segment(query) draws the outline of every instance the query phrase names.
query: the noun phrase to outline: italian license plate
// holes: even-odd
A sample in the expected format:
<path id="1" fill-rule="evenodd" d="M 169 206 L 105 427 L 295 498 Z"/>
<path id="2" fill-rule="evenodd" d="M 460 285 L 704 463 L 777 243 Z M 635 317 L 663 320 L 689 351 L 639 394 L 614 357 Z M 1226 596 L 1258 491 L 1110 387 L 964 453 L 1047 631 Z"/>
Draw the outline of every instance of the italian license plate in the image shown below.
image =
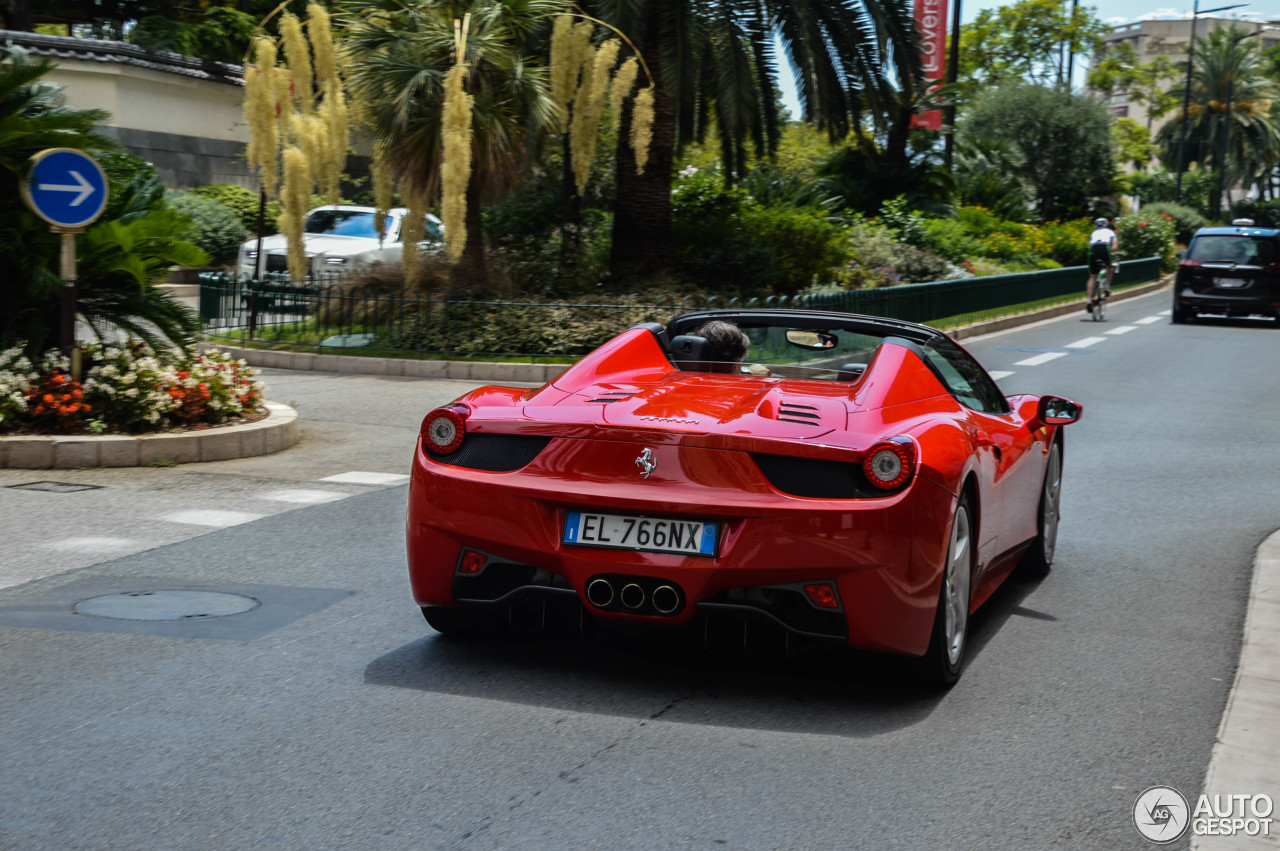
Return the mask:
<path id="1" fill-rule="evenodd" d="M 586 512 L 568 512 L 563 535 L 563 542 L 568 544 L 705 556 L 715 556 L 719 523 L 676 519 L 659 519 Z"/>
<path id="2" fill-rule="evenodd" d="M 1240 288 L 1246 285 L 1246 280 L 1241 278 L 1229 278 L 1215 277 L 1213 280 L 1215 286 L 1226 288 Z"/>

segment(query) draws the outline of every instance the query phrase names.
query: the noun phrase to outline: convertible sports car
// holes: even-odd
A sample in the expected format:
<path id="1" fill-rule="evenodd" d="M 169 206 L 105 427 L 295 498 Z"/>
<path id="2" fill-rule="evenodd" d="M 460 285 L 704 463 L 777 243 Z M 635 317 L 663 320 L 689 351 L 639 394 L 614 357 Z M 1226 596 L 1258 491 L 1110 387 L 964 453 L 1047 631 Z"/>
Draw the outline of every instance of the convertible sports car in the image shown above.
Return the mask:
<path id="1" fill-rule="evenodd" d="M 665 327 L 652 323 L 629 328 L 538 390 L 486 386 L 426 415 L 414 456 L 407 521 L 409 571 L 414 598 L 432 627 L 445 634 L 481 634 L 506 623 L 540 623 L 567 615 L 577 622 L 624 621 L 653 628 L 729 623 L 741 633 L 828 641 L 908 656 L 926 679 L 949 686 L 961 675 L 970 615 L 1018 565 L 1030 576 L 1044 576 L 1052 562 L 1058 526 L 1064 426 L 1080 418 L 1081 406 L 1057 396 L 1004 396 L 977 361 L 945 334 L 923 325 L 859 315 L 804 310 L 719 310 L 684 314 Z M 745 359 L 717 356 L 710 321 L 736 324 L 750 343 Z"/>

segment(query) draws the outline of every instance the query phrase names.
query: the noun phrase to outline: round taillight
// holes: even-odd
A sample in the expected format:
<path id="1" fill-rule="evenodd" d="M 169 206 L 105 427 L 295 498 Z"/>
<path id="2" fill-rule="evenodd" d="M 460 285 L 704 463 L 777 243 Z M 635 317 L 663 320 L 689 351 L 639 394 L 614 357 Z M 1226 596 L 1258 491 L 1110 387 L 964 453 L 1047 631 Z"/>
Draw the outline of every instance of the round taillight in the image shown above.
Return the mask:
<path id="1" fill-rule="evenodd" d="M 865 476 L 872 485 L 883 490 L 894 490 L 906 484 L 914 474 L 915 449 L 914 444 L 909 438 L 899 437 L 877 443 L 864 453 L 862 466 Z"/>
<path id="2" fill-rule="evenodd" d="M 431 412 L 424 420 L 421 431 L 425 438 L 428 449 L 437 454 L 449 454 L 457 450 L 462 444 L 465 432 L 465 414 L 455 407 L 444 407 Z"/>

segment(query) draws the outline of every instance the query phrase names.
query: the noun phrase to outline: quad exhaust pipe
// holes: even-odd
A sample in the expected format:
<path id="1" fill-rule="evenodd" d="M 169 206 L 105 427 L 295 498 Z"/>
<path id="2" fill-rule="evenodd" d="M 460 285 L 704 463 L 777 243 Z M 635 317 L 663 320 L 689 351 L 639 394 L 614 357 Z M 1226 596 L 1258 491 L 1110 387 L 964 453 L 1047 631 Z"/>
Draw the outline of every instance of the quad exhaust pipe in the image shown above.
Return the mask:
<path id="1" fill-rule="evenodd" d="M 651 581 L 638 577 L 614 576 L 601 576 L 589 581 L 585 590 L 587 600 L 597 608 L 618 611 L 628 611 L 641 614 L 673 615 L 681 608 L 682 594 L 674 585 L 663 583 L 649 589 Z"/>
<path id="2" fill-rule="evenodd" d="M 607 608 L 613 601 L 615 596 L 612 584 L 607 579 L 597 578 L 588 583 L 586 590 L 587 598 L 591 603 L 599 608 Z"/>

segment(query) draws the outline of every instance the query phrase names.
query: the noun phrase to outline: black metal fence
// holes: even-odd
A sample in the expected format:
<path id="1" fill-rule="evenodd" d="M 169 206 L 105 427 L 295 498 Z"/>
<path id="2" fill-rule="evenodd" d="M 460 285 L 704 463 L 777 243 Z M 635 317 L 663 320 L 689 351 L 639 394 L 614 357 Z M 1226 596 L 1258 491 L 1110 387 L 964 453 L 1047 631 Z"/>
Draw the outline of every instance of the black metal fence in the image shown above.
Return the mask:
<path id="1" fill-rule="evenodd" d="M 689 310 L 719 307 L 799 307 L 876 315 L 949 327 L 1022 312 L 1050 303 L 1083 297 L 1087 269 L 1074 267 L 1037 272 L 785 297 L 747 299 L 711 297 L 656 300 L 633 296 L 603 296 L 589 303 L 568 303 L 539 298 L 507 298 L 475 294 L 465 297 L 395 293 L 388 289 L 369 290 L 347 286 L 338 278 L 292 283 L 282 277 L 262 280 L 236 280 L 220 274 L 201 275 L 200 309 L 209 336 L 232 343 L 254 341 L 315 351 L 357 348 L 406 356 L 516 356 L 524 358 L 583 355 L 628 326 L 647 321 L 665 322 Z M 1156 280 L 1161 272 L 1158 257 L 1121 262 L 1114 284 L 1120 288 Z"/>

